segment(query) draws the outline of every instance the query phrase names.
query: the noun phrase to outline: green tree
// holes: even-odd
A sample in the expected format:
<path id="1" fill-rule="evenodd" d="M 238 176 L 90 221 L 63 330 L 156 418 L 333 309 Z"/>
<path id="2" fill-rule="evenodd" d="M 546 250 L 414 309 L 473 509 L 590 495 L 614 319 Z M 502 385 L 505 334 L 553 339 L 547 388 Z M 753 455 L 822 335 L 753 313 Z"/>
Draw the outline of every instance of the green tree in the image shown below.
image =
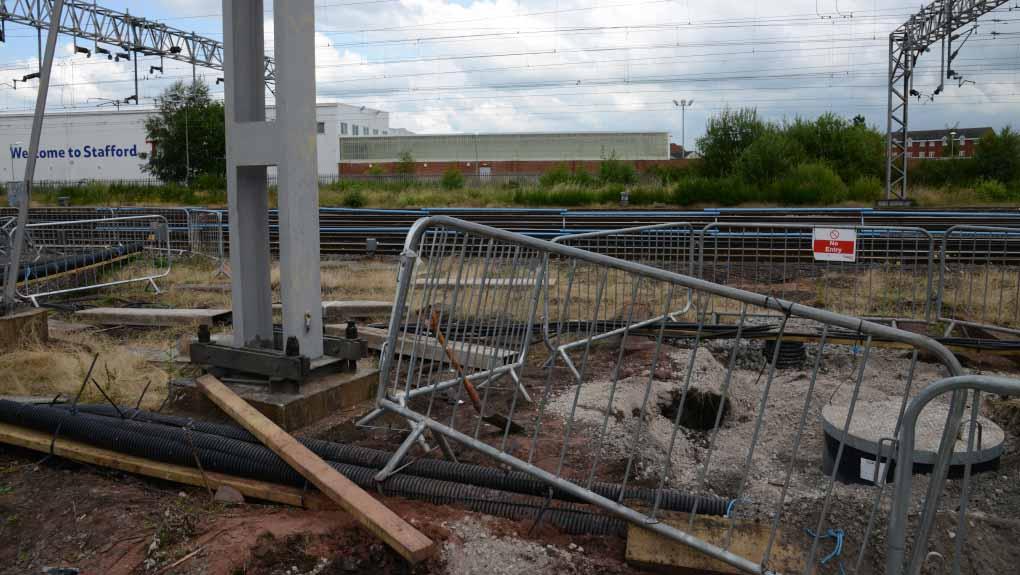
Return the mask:
<path id="1" fill-rule="evenodd" d="M 213 181 L 222 181 L 226 174 L 224 105 L 211 99 L 208 86 L 202 82 L 188 84 L 178 81 L 166 89 L 156 100 L 158 113 L 149 117 L 144 123 L 148 141 L 154 142 L 154 149 L 144 170 L 165 182 L 187 183 L 200 176 L 211 176 Z"/>
<path id="2" fill-rule="evenodd" d="M 705 176 L 715 177 L 727 175 L 734 171 L 737 160 L 743 151 L 764 133 L 769 126 L 759 118 L 755 108 L 743 108 L 739 110 L 726 109 L 718 115 L 710 118 L 707 124 L 705 135 L 698 139 L 698 147 L 702 156 L 702 169 Z"/>
<path id="3" fill-rule="evenodd" d="M 851 181 L 863 176 L 881 176 L 884 154 L 884 140 L 881 134 L 857 121 L 849 121 L 833 113 L 824 113 L 813 121 L 798 118 L 784 126 L 786 136 L 802 145 L 808 158 L 812 160 L 827 163 L 837 172 L 844 181 Z"/>
<path id="4" fill-rule="evenodd" d="M 1004 182 L 1017 182 L 1020 178 L 1020 132 L 1015 131 L 1011 126 L 1006 126 L 997 133 L 991 132 L 985 135 L 978 141 L 975 151 L 975 158 L 977 170 L 982 178 Z"/>

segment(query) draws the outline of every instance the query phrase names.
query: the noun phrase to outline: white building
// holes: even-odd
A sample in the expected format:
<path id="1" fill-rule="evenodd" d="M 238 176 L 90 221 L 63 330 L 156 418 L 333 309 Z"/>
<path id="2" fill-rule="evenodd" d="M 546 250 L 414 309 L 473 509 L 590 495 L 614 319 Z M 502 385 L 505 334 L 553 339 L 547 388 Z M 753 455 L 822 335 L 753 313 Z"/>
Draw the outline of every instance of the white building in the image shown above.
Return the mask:
<path id="1" fill-rule="evenodd" d="M 147 141 L 144 126 L 145 119 L 156 112 L 152 109 L 139 109 L 127 106 L 120 110 L 102 109 L 83 111 L 59 111 L 46 114 L 35 176 L 36 181 L 135 180 L 151 178 L 143 169 L 153 145 Z M 317 122 L 318 171 L 321 176 L 337 175 L 340 156 L 339 136 L 357 137 L 390 135 L 389 112 L 364 107 L 335 103 L 320 103 L 317 107 Z M 29 113 L 0 114 L 0 149 L 7 160 L 0 163 L 0 181 L 20 180 L 23 176 L 27 157 L 33 116 Z M 270 119 L 275 115 L 275 108 L 269 107 L 266 114 Z"/>

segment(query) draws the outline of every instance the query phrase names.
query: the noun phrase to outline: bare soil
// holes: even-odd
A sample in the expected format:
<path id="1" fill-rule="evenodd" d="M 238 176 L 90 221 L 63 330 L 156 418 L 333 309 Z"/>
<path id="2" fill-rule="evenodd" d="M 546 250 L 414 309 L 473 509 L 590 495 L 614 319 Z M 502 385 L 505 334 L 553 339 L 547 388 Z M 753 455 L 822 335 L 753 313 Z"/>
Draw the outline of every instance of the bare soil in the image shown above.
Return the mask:
<path id="1" fill-rule="evenodd" d="M 532 524 L 488 517 L 447 506 L 438 506 L 386 497 L 382 501 L 438 543 L 437 556 L 413 568 L 354 521 L 352 517 L 342 511 L 314 511 L 251 503 L 231 507 L 213 502 L 207 491 L 74 463 L 7 446 L 0 448 L 0 574 L 40 573 L 43 567 L 76 567 L 84 574 L 119 575 L 157 573 L 198 549 L 197 553 L 165 573 L 179 575 L 243 574 L 248 575 L 414 574 L 467 573 L 633 573 L 622 561 L 623 540 L 605 537 L 567 537 L 545 525 L 529 533 Z"/>

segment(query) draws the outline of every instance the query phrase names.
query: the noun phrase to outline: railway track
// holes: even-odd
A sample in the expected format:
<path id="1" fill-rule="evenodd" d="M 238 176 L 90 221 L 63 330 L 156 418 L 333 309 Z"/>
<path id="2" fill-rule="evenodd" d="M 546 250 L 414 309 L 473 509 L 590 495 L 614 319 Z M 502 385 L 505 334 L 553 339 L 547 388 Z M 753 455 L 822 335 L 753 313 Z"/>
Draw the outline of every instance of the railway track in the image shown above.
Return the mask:
<path id="1" fill-rule="evenodd" d="M 505 208 L 440 208 L 397 210 L 334 208 L 324 207 L 320 209 L 321 251 L 323 255 L 364 255 L 368 238 L 376 239 L 376 254 L 398 254 L 410 225 L 418 219 L 430 215 L 448 215 L 541 238 L 550 238 L 566 233 L 576 233 L 650 224 L 683 221 L 689 222 L 697 229 L 712 223 L 765 223 L 795 226 L 807 223 L 825 226 L 855 225 L 920 227 L 937 236 L 950 227 L 962 224 L 992 226 L 1020 227 L 1020 210 L 1013 208 L 994 208 L 939 210 L 931 209 L 811 208 L 726 208 L 695 210 L 592 210 Z M 30 222 L 59 221 L 142 214 L 158 214 L 168 218 L 173 248 L 185 250 L 190 246 L 193 229 L 188 223 L 192 207 L 67 208 L 45 207 L 31 209 Z M 278 222 L 276 210 L 268 213 L 273 251 L 278 249 Z M 15 215 L 13 208 L 0 208 L 0 219 Z M 222 230 L 226 233 L 227 217 L 224 209 Z"/>

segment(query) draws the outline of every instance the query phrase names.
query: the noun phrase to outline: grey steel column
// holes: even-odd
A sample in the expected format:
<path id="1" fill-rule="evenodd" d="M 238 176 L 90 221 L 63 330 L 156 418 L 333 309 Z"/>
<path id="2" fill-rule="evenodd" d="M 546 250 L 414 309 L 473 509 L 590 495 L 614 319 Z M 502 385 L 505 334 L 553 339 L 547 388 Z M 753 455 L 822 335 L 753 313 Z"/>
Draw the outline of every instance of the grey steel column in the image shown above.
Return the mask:
<path id="1" fill-rule="evenodd" d="M 245 153 L 252 144 L 244 127 L 250 123 L 263 123 L 265 119 L 263 3 L 259 0 L 223 0 L 225 107 L 227 169 L 234 345 L 241 346 L 261 341 L 272 344 L 272 296 L 270 278 L 270 248 L 269 244 L 267 170 L 266 165 L 251 165 Z"/>
<path id="2" fill-rule="evenodd" d="M 276 123 L 279 137 L 278 164 L 280 247 L 280 270 L 283 311 L 284 338 L 297 337 L 302 355 L 314 358 L 323 356 L 318 196 L 315 88 L 314 0 L 292 0 L 274 10 L 276 75 Z"/>
<path id="3" fill-rule="evenodd" d="M 46 105 L 51 71 L 63 8 L 64 0 L 53 0 L 51 7 L 50 22 L 44 56 L 40 64 L 40 76 L 29 147 L 29 156 L 26 163 L 23 188 L 19 200 L 17 223 L 10 256 L 10 264 L 4 286 L 4 305 L 8 313 L 13 313 L 15 306 L 16 286 L 20 265 L 20 258 L 23 248 L 30 203 L 31 186 L 34 176 Z"/>

